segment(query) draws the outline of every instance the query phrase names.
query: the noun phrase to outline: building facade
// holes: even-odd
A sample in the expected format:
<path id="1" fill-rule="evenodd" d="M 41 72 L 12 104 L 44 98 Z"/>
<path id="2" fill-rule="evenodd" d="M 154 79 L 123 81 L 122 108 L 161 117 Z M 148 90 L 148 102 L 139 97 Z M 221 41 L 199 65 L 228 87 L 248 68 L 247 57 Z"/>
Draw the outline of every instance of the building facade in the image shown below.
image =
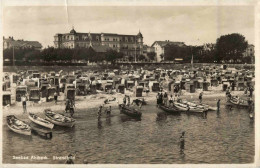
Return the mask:
<path id="1" fill-rule="evenodd" d="M 38 41 L 24 41 L 23 39 L 21 40 L 14 40 L 14 38 L 12 37 L 7 38 L 3 37 L 3 49 L 13 48 L 18 49 L 32 48 L 37 50 L 41 50 L 42 46 Z"/>
<path id="2" fill-rule="evenodd" d="M 244 57 L 250 57 L 248 56 L 253 57 L 254 57 L 254 53 L 255 53 L 254 49 L 254 45 L 250 44 L 249 44 L 247 48 L 243 54 Z"/>
<path id="3" fill-rule="evenodd" d="M 73 29 L 68 33 L 62 34 L 56 34 L 54 37 L 54 47 L 57 48 L 87 48 L 91 46 L 105 46 L 115 50 L 119 52 L 122 52 L 125 56 L 132 57 L 138 57 L 138 56 L 143 54 L 143 37 L 140 31 L 137 35 L 124 35 L 108 33 L 80 33 L 76 32 L 73 27 Z"/>
<path id="4" fill-rule="evenodd" d="M 165 52 L 165 47 L 168 45 L 176 45 L 181 47 L 183 46 L 187 46 L 182 42 L 174 42 L 167 40 L 165 41 L 155 41 L 152 45 L 151 47 L 155 48 L 154 49 L 155 54 L 156 52 L 156 61 L 159 62 L 163 61 L 163 57 Z"/>

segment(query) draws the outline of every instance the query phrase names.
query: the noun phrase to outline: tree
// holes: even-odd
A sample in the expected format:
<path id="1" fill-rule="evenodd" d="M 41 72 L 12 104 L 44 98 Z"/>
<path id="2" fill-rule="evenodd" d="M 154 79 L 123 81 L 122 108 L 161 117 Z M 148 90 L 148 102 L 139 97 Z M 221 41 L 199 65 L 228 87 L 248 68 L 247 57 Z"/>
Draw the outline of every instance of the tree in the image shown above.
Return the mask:
<path id="1" fill-rule="evenodd" d="M 26 60 L 31 61 L 39 61 L 41 58 L 41 52 L 38 50 L 33 50 L 35 51 L 31 51 L 24 54 L 26 55 L 24 56 Z"/>
<path id="2" fill-rule="evenodd" d="M 230 61 L 237 62 L 243 58 L 243 54 L 248 46 L 248 43 L 243 35 L 237 33 L 233 33 L 233 34 L 224 35 L 217 39 L 216 48 L 216 57 L 215 59 L 219 62 L 223 61 L 222 60 L 226 61 Z"/>
<path id="3" fill-rule="evenodd" d="M 156 53 L 154 52 L 148 52 L 147 55 L 150 60 L 155 60 Z"/>
<path id="4" fill-rule="evenodd" d="M 146 58 L 144 55 L 140 55 L 139 58 L 139 60 L 143 61 L 147 59 Z"/>
<path id="5" fill-rule="evenodd" d="M 106 52 L 105 57 L 106 61 L 110 61 L 112 64 L 115 63 L 116 59 L 118 59 L 123 57 L 123 53 L 120 53 L 115 50 L 110 49 Z"/>
<path id="6" fill-rule="evenodd" d="M 187 46 L 168 45 L 166 47 L 165 45 L 164 60 L 169 61 L 173 61 L 177 58 L 182 58 L 185 62 L 190 61 L 192 56 L 191 52 L 191 48 Z"/>

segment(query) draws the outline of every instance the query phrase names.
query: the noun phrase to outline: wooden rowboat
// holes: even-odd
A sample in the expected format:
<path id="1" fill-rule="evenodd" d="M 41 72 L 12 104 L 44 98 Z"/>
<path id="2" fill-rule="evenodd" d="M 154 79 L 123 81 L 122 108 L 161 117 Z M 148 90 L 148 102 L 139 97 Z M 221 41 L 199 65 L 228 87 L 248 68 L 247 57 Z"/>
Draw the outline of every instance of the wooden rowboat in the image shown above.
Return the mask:
<path id="1" fill-rule="evenodd" d="M 206 111 L 205 109 L 195 107 L 186 105 L 186 104 L 174 102 L 174 106 L 181 111 L 183 111 L 195 113 L 202 113 Z"/>
<path id="2" fill-rule="evenodd" d="M 173 114 L 180 114 L 180 110 L 173 106 L 174 107 L 167 107 L 163 105 L 159 105 L 159 108 L 166 112 Z"/>
<path id="3" fill-rule="evenodd" d="M 7 125 L 9 128 L 10 129 L 15 132 L 20 134 L 27 135 L 31 135 L 31 127 L 23 121 L 22 121 L 18 119 L 13 115 L 9 115 L 8 117 L 7 115 Z"/>
<path id="4" fill-rule="evenodd" d="M 61 114 L 55 113 L 49 109 L 45 109 L 44 112 L 45 112 L 46 120 L 47 120 L 56 125 L 61 126 L 69 127 L 73 127 L 75 123 L 75 119 L 66 116 Z"/>
<path id="5" fill-rule="evenodd" d="M 29 114 L 28 118 L 33 122 L 44 127 L 48 128 L 53 129 L 54 125 L 54 124 L 45 119 L 41 118 L 34 114 L 30 113 Z"/>
<path id="6" fill-rule="evenodd" d="M 132 108 L 133 107 L 126 106 L 122 104 L 119 105 L 120 112 L 134 118 L 141 118 L 142 114 L 141 112 L 136 109 Z"/>
<path id="7" fill-rule="evenodd" d="M 244 100 L 234 97 L 233 97 L 229 100 L 229 104 L 230 103 L 233 105 L 235 105 L 243 107 L 249 107 L 248 102 Z"/>

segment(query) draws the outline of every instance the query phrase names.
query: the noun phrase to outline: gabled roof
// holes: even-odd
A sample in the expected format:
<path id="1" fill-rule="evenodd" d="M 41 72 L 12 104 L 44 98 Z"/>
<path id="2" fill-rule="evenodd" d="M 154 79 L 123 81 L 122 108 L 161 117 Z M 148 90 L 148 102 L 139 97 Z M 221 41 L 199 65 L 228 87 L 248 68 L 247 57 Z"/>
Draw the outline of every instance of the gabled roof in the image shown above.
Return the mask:
<path id="1" fill-rule="evenodd" d="M 152 48 L 155 44 L 161 45 L 159 46 L 163 47 L 167 45 L 174 45 L 181 46 L 185 46 L 184 42 L 175 42 L 169 41 L 165 40 L 167 41 L 156 41 L 152 44 Z"/>

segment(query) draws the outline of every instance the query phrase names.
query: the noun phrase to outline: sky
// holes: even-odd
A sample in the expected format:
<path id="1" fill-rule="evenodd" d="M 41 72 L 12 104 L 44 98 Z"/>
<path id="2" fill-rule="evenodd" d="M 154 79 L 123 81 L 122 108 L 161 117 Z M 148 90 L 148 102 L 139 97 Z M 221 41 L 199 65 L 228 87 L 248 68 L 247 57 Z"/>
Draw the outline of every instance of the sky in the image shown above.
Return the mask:
<path id="1" fill-rule="evenodd" d="M 250 44 L 254 44 L 254 6 L 163 6 L 159 7 L 153 6 L 69 6 L 10 6 L 4 8 L 3 13 L 3 35 L 6 37 L 12 36 L 16 39 L 21 39 L 33 41 L 39 41 L 44 47 L 53 46 L 54 36 L 57 33 L 68 33 L 73 27 L 77 32 L 106 33 L 129 34 L 133 35 L 137 34 L 140 30 L 143 35 L 145 44 L 151 45 L 155 41 L 161 40 L 162 41 L 166 40 L 184 42 L 188 45 L 200 45 L 206 43 L 216 43 L 216 39 L 222 35 L 234 33 L 239 33 L 243 35 Z"/>

